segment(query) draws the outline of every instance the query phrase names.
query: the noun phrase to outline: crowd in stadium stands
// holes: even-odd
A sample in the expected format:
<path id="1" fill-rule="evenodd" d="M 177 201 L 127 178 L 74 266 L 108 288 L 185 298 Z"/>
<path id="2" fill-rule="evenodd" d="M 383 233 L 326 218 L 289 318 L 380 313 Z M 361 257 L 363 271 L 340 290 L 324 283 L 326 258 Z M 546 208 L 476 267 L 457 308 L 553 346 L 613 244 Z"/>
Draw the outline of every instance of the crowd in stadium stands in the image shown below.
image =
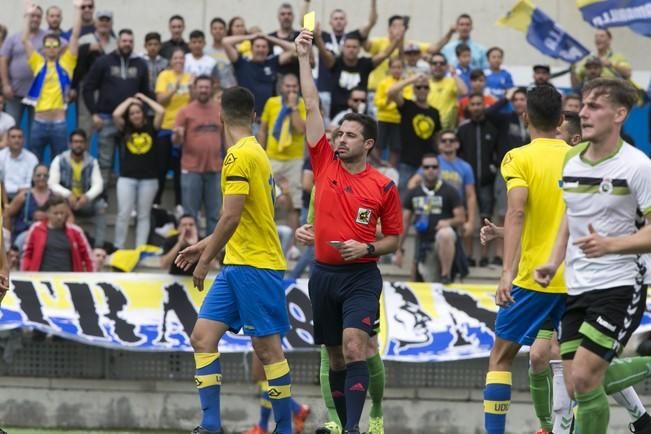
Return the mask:
<path id="1" fill-rule="evenodd" d="M 172 262 L 177 252 L 214 230 L 221 206 L 220 175 L 225 151 L 220 114 L 221 90 L 238 85 L 248 88 L 256 97 L 255 134 L 270 158 L 276 178 L 278 226 L 287 256 L 299 260 L 291 275 L 298 278 L 313 259 L 313 249 L 296 246 L 292 234 L 306 219 L 314 179 L 305 148 L 305 106 L 299 91 L 298 66 L 294 42 L 302 14 L 311 8 L 307 0 L 299 12 L 286 2 L 277 9 L 278 27 L 271 34 L 239 17 L 213 17 L 208 29 L 187 32 L 182 14 L 169 17 L 169 40 L 154 30 L 137 42 L 131 29 L 121 29 L 112 11 L 96 7 L 93 0 L 74 0 L 73 28 L 63 31 L 61 8 L 32 6 L 25 10 L 24 23 L 12 33 L 0 25 L 0 175 L 4 188 L 4 211 L 10 262 L 22 270 L 91 271 L 103 268 L 107 252 L 154 242 L 165 248 L 160 267 L 173 273 L 182 273 Z M 346 11 L 335 8 L 316 31 L 313 64 L 327 130 L 332 135 L 345 113 L 358 112 L 376 117 L 380 133 L 371 157 L 373 164 L 399 184 L 406 229 L 401 241 L 403 247 L 409 233 L 415 233 L 415 249 L 405 252 L 404 247 L 390 260 L 411 270 L 411 279 L 450 281 L 468 274 L 469 267 L 501 266 L 502 246 L 497 242 L 493 254 L 484 246 L 475 252 L 476 231 L 485 218 L 501 224 L 506 213 L 506 187 L 497 169 L 506 152 L 529 142 L 525 120 L 526 88 L 515 86 L 510 72 L 502 67 L 506 54 L 501 47 L 486 47 L 472 38 L 473 18 L 462 13 L 444 35 L 427 43 L 409 38 L 409 16 L 393 15 L 388 19 L 385 36 L 374 38 L 368 35 L 378 23 L 377 0 L 371 0 L 368 21 L 358 28 L 348 28 Z M 612 37 L 608 30 L 595 31 L 595 52 L 570 69 L 572 88 L 563 101 L 568 112 L 579 112 L 582 85 L 597 77 L 615 77 L 631 81 L 632 65 L 611 47 Z M 552 74 L 548 64 L 533 65 L 532 85 L 551 82 Z M 116 200 L 115 236 L 106 233 L 110 200 Z M 176 222 L 176 236 L 164 239 L 155 230 L 166 222 Z M 70 103 L 76 103 L 77 123 L 68 126 L 66 114 Z M 171 174 L 172 205 L 165 208 L 163 198 Z M 93 229 L 85 233 L 74 223 L 91 217 Z M 580 135 L 574 115 L 565 137 Z M 134 243 L 128 243 L 131 219 L 135 219 Z M 92 140 L 97 142 L 97 151 L 90 154 Z M 142 42 L 145 51 L 135 53 Z"/>

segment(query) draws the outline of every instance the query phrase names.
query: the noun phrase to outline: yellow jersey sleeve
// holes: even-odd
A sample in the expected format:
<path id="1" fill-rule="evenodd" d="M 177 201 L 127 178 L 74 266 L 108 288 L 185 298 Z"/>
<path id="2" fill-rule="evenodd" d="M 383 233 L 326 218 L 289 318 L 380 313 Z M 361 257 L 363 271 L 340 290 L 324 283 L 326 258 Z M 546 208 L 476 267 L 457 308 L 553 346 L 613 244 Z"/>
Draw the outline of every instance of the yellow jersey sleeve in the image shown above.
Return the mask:
<path id="1" fill-rule="evenodd" d="M 251 164 L 250 160 L 245 152 L 239 152 L 235 150 L 231 150 L 225 158 L 222 170 L 223 184 L 223 195 L 249 195 L 250 189 Z"/>
<path id="2" fill-rule="evenodd" d="M 28 60 L 28 64 L 33 73 L 36 74 L 40 71 L 45 64 L 45 60 L 44 57 L 35 50 L 33 50 Z"/>
<path id="3" fill-rule="evenodd" d="M 271 107 L 274 102 L 275 98 L 268 98 L 264 105 L 262 114 L 260 118 L 261 122 L 262 122 L 266 123 L 268 127 L 269 126 L 271 119 L 271 111 L 272 107 Z"/>
<path id="4" fill-rule="evenodd" d="M 519 149 L 515 149 L 508 152 L 505 156 L 501 164 L 501 173 L 505 181 L 507 187 L 507 191 L 517 187 L 522 187 L 529 188 L 529 182 L 528 177 L 530 170 L 529 161 L 522 152 L 517 152 Z"/>
<path id="5" fill-rule="evenodd" d="M 369 54 L 374 55 L 375 55 L 381 52 L 388 44 L 388 38 L 384 37 L 382 38 L 374 38 L 370 40 L 370 43 Z"/>
<path id="6" fill-rule="evenodd" d="M 169 71 L 162 71 L 158 77 L 155 84 L 155 92 L 158 93 L 162 93 L 167 92 L 167 91 L 169 80 L 170 75 L 167 72 Z"/>
<path id="7" fill-rule="evenodd" d="M 63 54 L 59 58 L 59 62 L 60 66 L 64 69 L 71 79 L 72 79 L 77 62 L 78 56 L 74 55 L 66 48 Z"/>

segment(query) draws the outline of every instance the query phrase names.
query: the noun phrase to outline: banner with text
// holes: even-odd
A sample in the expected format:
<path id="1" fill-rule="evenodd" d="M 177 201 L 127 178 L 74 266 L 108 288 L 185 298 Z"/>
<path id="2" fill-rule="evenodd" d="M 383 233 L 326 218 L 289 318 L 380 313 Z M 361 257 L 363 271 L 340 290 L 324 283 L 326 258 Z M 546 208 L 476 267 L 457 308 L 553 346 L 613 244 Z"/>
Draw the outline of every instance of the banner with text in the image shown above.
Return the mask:
<path id="1" fill-rule="evenodd" d="M 152 351 L 192 351 L 189 338 L 205 292 L 199 292 L 192 285 L 191 279 L 155 274 L 89 273 L 14 273 L 11 277 L 12 289 L 4 299 L 0 313 L 0 329 L 31 328 L 88 344 L 122 349 Z M 382 355 L 384 359 L 416 362 L 447 361 L 487 356 L 493 344 L 496 309 L 493 299 L 495 285 L 443 285 L 426 283 L 386 282 L 381 300 L 381 331 L 379 336 Z M 286 280 L 287 305 L 292 328 L 282 341 L 287 351 L 314 349 L 312 315 L 306 280 Z M 242 352 L 251 350 L 250 337 L 227 333 L 220 345 L 220 352 Z M 638 332 L 651 330 L 651 316 L 646 313 Z"/>
<path id="2" fill-rule="evenodd" d="M 584 20 L 594 27 L 599 28 L 604 28 L 622 26 L 627 26 L 633 31 L 642 35 L 651 37 L 651 0 L 577 0 L 577 4 Z"/>

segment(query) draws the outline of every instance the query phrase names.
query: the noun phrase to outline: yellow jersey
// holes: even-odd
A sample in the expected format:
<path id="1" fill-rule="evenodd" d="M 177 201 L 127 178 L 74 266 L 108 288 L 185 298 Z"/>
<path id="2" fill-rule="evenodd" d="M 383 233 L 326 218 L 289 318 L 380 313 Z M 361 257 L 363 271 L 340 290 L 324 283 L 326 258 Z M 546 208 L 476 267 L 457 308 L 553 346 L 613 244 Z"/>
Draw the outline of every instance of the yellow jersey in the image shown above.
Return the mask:
<path id="1" fill-rule="evenodd" d="M 548 293 L 567 293 L 564 278 L 564 268 L 562 264 L 548 288 L 541 287 L 533 278 L 536 267 L 546 264 L 554 245 L 560 225 L 565 213 L 565 206 L 560 185 L 565 157 L 571 147 L 561 139 L 534 139 L 530 144 L 508 151 L 501 164 L 501 173 L 506 183 L 508 191 L 518 187 L 528 188 L 528 195 L 525 207 L 525 214 L 521 237 L 521 251 L 517 276 L 512 283 L 525 289 Z"/>
<path id="2" fill-rule="evenodd" d="M 389 58 L 394 57 L 398 57 L 400 54 L 398 47 L 390 55 L 390 56 L 378 65 L 373 70 L 369 76 L 368 83 L 368 87 L 369 91 L 376 90 L 381 80 L 387 76 L 388 68 Z M 373 38 L 370 42 L 369 55 L 374 56 L 380 53 L 388 47 L 391 43 L 390 38 L 386 37 Z M 426 54 L 429 47 L 429 44 L 421 42 L 409 41 L 404 44 L 414 44 L 418 46 L 422 55 Z"/>
<path id="3" fill-rule="evenodd" d="M 387 76 L 379 83 L 374 97 L 374 101 L 377 108 L 377 120 L 383 122 L 398 124 L 400 123 L 401 117 L 396 103 L 388 98 L 388 92 L 389 88 L 399 81 L 391 76 Z M 413 99 L 413 86 L 408 86 L 403 89 L 402 95 L 404 99 Z"/>
<path id="4" fill-rule="evenodd" d="M 443 129 L 451 129 L 455 128 L 457 124 L 458 110 L 457 85 L 455 79 L 449 77 L 445 77 L 438 81 L 430 80 L 430 88 L 427 103 L 438 110 Z"/>
<path id="5" fill-rule="evenodd" d="M 295 159 L 301 159 L 304 157 L 305 145 L 305 134 L 291 131 L 291 115 L 288 115 L 286 122 L 290 122 L 291 140 L 283 145 L 274 137 L 273 130 L 277 119 L 282 109 L 282 102 L 280 96 L 268 98 L 265 104 L 261 117 L 261 121 L 267 125 L 267 145 L 266 147 L 269 158 L 283 161 Z M 303 99 L 299 98 L 298 106 L 297 108 L 302 119 L 306 121 L 306 111 Z"/>
<path id="6" fill-rule="evenodd" d="M 179 76 L 172 70 L 168 69 L 161 72 L 156 80 L 155 89 L 155 93 L 166 93 L 172 90 L 176 85 L 179 80 L 179 88 L 173 95 L 168 103 L 164 106 L 165 110 L 161 126 L 161 129 L 173 130 L 178 112 L 190 102 L 190 95 L 191 75 L 188 73 L 183 73 Z"/>
<path id="7" fill-rule="evenodd" d="M 230 148 L 224 160 L 221 175 L 221 186 L 223 198 L 229 195 L 245 195 L 246 199 L 239 223 L 234 233 L 226 245 L 224 265 L 245 265 L 263 269 L 278 270 L 286 270 L 286 264 L 274 220 L 275 186 L 270 162 L 264 150 L 254 137 L 250 136 L 240 140 Z"/>
<path id="8" fill-rule="evenodd" d="M 52 110 L 63 110 L 65 107 L 65 102 L 62 93 L 57 71 L 53 61 L 47 61 L 47 69 L 40 95 L 35 106 L 35 111 L 40 112 Z M 65 50 L 58 60 L 61 67 L 68 75 L 71 81 L 77 62 L 77 56 L 71 54 L 69 50 Z M 28 64 L 34 75 L 36 76 L 46 64 L 46 60 L 38 51 L 33 51 L 28 60 Z"/>

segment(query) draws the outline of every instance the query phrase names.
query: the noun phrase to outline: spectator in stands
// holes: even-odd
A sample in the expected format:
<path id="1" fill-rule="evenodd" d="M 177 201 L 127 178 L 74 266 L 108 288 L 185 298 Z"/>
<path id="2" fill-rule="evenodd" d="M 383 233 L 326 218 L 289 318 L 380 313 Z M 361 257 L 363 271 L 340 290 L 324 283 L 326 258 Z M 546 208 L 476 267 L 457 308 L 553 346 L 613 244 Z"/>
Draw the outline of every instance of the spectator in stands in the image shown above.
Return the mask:
<path id="1" fill-rule="evenodd" d="M 177 115 L 180 110 L 189 104 L 191 98 L 190 91 L 192 78 L 190 74 L 184 71 L 185 54 L 181 48 L 175 48 L 172 53 L 170 60 L 170 68 L 162 72 L 156 82 L 156 93 L 157 101 L 164 107 L 165 112 L 158 138 L 159 167 L 158 188 L 154 201 L 155 205 L 161 205 L 168 170 L 173 170 L 173 177 L 176 211 L 177 216 L 183 214 L 181 203 L 181 173 L 180 169 L 181 153 L 181 147 L 172 143 L 172 135 Z"/>
<path id="2" fill-rule="evenodd" d="M 471 94 L 468 109 L 469 118 L 459 126 L 458 135 L 460 142 L 460 156 L 470 164 L 473 169 L 476 180 L 480 219 L 492 218 L 494 205 L 494 183 L 497 170 L 496 152 L 497 148 L 498 132 L 496 127 L 486 119 L 485 108 L 482 94 Z M 487 247 L 482 246 L 481 257 L 479 265 L 483 267 L 489 264 Z M 469 257 L 468 262 L 472 267 L 476 264 L 472 249 L 467 252 Z M 496 256 L 493 261 L 496 265 L 501 263 L 501 256 Z"/>
<path id="3" fill-rule="evenodd" d="M 95 25 L 94 16 L 95 7 L 94 4 L 94 0 L 82 0 L 81 7 L 82 13 L 81 17 L 82 21 L 82 24 L 80 32 L 80 37 L 90 34 L 94 33 L 96 29 Z M 72 28 L 67 32 L 72 34 Z"/>
<path id="4" fill-rule="evenodd" d="M 471 54 L 470 47 L 463 43 L 459 43 L 455 49 L 456 61 L 456 71 L 457 75 L 462 79 L 468 88 L 470 88 L 470 76 L 471 70 L 470 66 L 471 60 Z"/>
<path id="5" fill-rule="evenodd" d="M 98 11 L 96 15 L 97 19 L 93 27 L 93 32 L 87 33 L 79 39 L 79 48 L 78 59 L 73 78 L 69 95 L 69 100 L 77 100 L 77 107 L 78 127 L 85 130 L 89 135 L 93 126 L 91 115 L 82 96 L 86 78 L 92 66 L 98 58 L 114 51 L 118 48 L 117 39 L 113 33 L 113 14 L 109 11 Z M 87 10 L 82 9 L 82 17 Z"/>
<path id="6" fill-rule="evenodd" d="M 246 88 L 252 92 L 255 98 L 255 108 L 258 119 L 257 124 L 262 113 L 264 104 L 274 93 L 274 87 L 279 66 L 289 63 L 295 55 L 294 44 L 262 33 L 251 35 L 242 35 L 230 38 L 228 42 L 224 41 L 224 47 L 230 60 L 233 64 L 237 81 L 239 85 Z M 246 58 L 235 49 L 234 45 L 247 39 L 251 41 L 252 51 L 251 59 Z M 270 42 L 283 47 L 285 51 L 279 55 L 270 55 Z M 253 132 L 257 134 L 257 129 Z"/>
<path id="7" fill-rule="evenodd" d="M 345 115 L 352 112 L 356 113 L 367 114 L 367 94 L 366 90 L 360 87 L 356 87 L 351 90 L 347 102 L 347 108 L 337 113 L 332 119 L 329 128 L 330 130 L 334 130 L 338 128 L 342 120 Z"/>
<path id="8" fill-rule="evenodd" d="M 574 93 L 570 93 L 563 97 L 563 110 L 564 112 L 568 111 L 578 113 L 581 108 L 581 99 L 580 95 Z"/>
<path id="9" fill-rule="evenodd" d="M 423 179 L 421 185 L 408 191 L 403 200 L 403 210 L 404 232 L 400 239 L 400 248 L 394 261 L 401 266 L 404 253 L 403 243 L 412 224 L 417 234 L 415 254 L 411 277 L 415 280 L 423 280 L 427 282 L 433 282 L 437 281 L 447 285 L 452 282 L 452 268 L 455 255 L 455 246 L 457 238 L 457 230 L 465 223 L 465 213 L 462 202 L 455 188 L 441 179 L 438 159 L 435 154 L 425 154 L 422 159 Z"/>
<path id="10" fill-rule="evenodd" d="M 22 189 L 26 189 L 30 188 L 34 167 L 38 164 L 38 160 L 34 154 L 24 148 L 25 137 L 22 129 L 14 126 L 9 129 L 7 133 L 7 147 L 0 151 L 0 180 L 3 181 L 6 193 L 6 199 L 11 200 Z"/>
<path id="11" fill-rule="evenodd" d="M 29 229 L 21 261 L 21 271 L 77 272 L 90 272 L 94 270 L 90 246 L 81 228 L 73 224 L 67 223 L 69 208 L 64 198 L 53 194 L 48 200 L 45 206 L 48 219 L 33 224 Z"/>
<path id="12" fill-rule="evenodd" d="M 596 56 L 588 56 L 582 63 L 582 72 L 581 76 L 572 74 L 572 84 L 576 93 L 581 94 L 583 86 L 588 82 L 602 76 L 604 70 L 602 60 Z"/>
<path id="13" fill-rule="evenodd" d="M 200 209 L 203 204 L 206 221 L 206 233 L 211 235 L 216 225 L 221 204 L 220 176 L 222 164 L 222 129 L 220 107 L 211 99 L 212 79 L 208 76 L 200 76 L 194 81 L 195 98 L 190 104 L 180 110 L 176 118 L 172 141 L 182 145 L 181 172 L 182 205 L 185 212 L 191 214 L 197 221 Z"/>
<path id="14" fill-rule="evenodd" d="M 502 68 L 504 52 L 500 47 L 492 47 L 487 50 L 487 55 L 489 67 L 484 70 L 484 72 L 486 79 L 486 86 L 488 93 L 496 99 L 499 99 L 505 96 L 507 90 L 514 86 L 511 74 L 506 70 Z"/>
<path id="15" fill-rule="evenodd" d="M 103 271 L 106 265 L 106 262 L 108 255 L 107 251 L 101 247 L 97 247 L 92 250 L 93 272 L 99 272 Z"/>
<path id="16" fill-rule="evenodd" d="M 456 25 L 451 27 L 445 38 L 449 40 L 456 31 L 458 38 L 446 43 L 442 50 L 442 54 L 448 59 L 455 59 L 455 50 L 458 45 L 462 43 L 470 47 L 471 53 L 471 61 L 470 65 L 471 69 L 484 69 L 488 67 L 486 52 L 484 46 L 476 42 L 471 39 L 471 34 L 473 27 L 473 23 L 472 19 L 469 15 L 464 13 L 458 16 L 456 21 Z M 456 65 L 455 60 L 450 61 Z"/>
<path id="17" fill-rule="evenodd" d="M 180 268 L 173 262 L 180 251 L 189 246 L 196 244 L 199 240 L 198 229 L 196 220 L 194 216 L 190 214 L 184 214 L 178 220 L 177 230 L 178 234 L 172 237 L 167 238 L 163 247 L 163 253 L 160 259 L 160 268 L 164 270 L 168 270 L 169 274 L 174 275 L 178 275 L 191 276 L 194 271 L 195 266 L 193 264 L 187 271 Z"/>
<path id="18" fill-rule="evenodd" d="M 60 36 L 53 34 L 48 34 L 43 38 L 44 55 L 40 54 L 31 43 L 30 36 L 30 29 L 31 17 L 37 10 L 35 6 L 30 6 L 26 11 L 25 25 L 22 42 L 28 60 L 28 64 L 35 77 L 23 102 L 34 107 L 35 113 L 32 128 L 30 147 L 41 163 L 44 161 L 44 154 L 46 145 L 51 144 L 51 159 L 66 150 L 66 112 L 68 92 L 77 60 L 79 34 L 81 26 L 81 0 L 74 0 L 75 9 L 73 30 L 67 47 L 61 55 L 62 43 Z"/>
<path id="19" fill-rule="evenodd" d="M 150 32 L 145 35 L 145 52 L 140 55 L 145 61 L 147 65 L 149 74 L 148 77 L 149 85 L 151 94 L 154 95 L 157 77 L 168 67 L 168 60 L 160 55 L 161 45 L 161 35 L 157 32 Z"/>
<path id="20" fill-rule="evenodd" d="M 331 69 L 333 76 L 333 85 L 330 117 L 347 108 L 347 101 L 350 91 L 356 87 L 367 88 L 369 76 L 372 70 L 382 63 L 399 44 L 404 36 L 404 28 L 402 33 L 395 33 L 390 43 L 385 48 L 371 58 L 365 57 L 360 57 L 361 41 L 359 37 L 351 34 L 345 38 L 343 47 L 340 55 L 335 57 L 332 52 L 327 50 L 319 32 L 315 32 L 315 41 L 326 67 Z"/>
<path id="21" fill-rule="evenodd" d="M 107 202 L 101 195 L 104 186 L 98 162 L 88 151 L 88 138 L 86 132 L 80 128 L 72 132 L 69 137 L 69 150 L 56 157 L 51 164 L 51 171 L 48 184 L 51 190 L 58 195 L 65 198 L 73 214 L 77 217 L 93 217 L 94 223 L 94 246 L 102 246 L 105 238 Z"/>
<path id="22" fill-rule="evenodd" d="M 387 75 L 388 63 L 386 60 L 389 56 L 395 57 L 400 56 L 400 51 L 405 43 L 416 45 L 420 50 L 422 55 L 436 53 L 442 48 L 446 41 L 442 40 L 430 44 L 411 40 L 405 40 L 405 36 L 408 29 L 409 17 L 400 15 L 392 15 L 388 21 L 387 36 L 377 38 L 367 39 L 364 43 L 363 47 L 370 55 L 374 57 L 382 53 L 390 47 L 397 38 L 398 43 L 393 49 L 388 51 L 386 58 L 382 62 L 378 63 L 368 78 L 368 90 L 375 91 L 380 81 Z"/>
<path id="23" fill-rule="evenodd" d="M 245 23 L 242 17 L 237 16 L 230 19 L 228 25 L 227 36 L 242 36 L 250 34 L 247 30 Z M 246 58 L 252 58 L 252 48 L 250 39 L 246 39 L 236 38 L 237 42 L 232 43 L 240 54 Z"/>
<path id="24" fill-rule="evenodd" d="M 417 44 L 410 43 L 405 46 L 404 51 L 405 64 L 404 67 L 405 75 L 410 76 L 420 74 L 430 74 L 430 66 L 428 62 L 423 59 L 421 51 Z"/>
<path id="25" fill-rule="evenodd" d="M 70 38 L 70 34 L 61 28 L 62 18 L 63 20 L 61 7 L 54 5 L 47 8 L 45 16 L 46 16 L 46 23 L 49 28 L 45 31 L 49 34 L 56 35 L 63 41 L 67 42 Z M 78 7 L 81 8 L 81 3 Z"/>
<path id="26" fill-rule="evenodd" d="M 117 137 L 117 130 L 112 117 L 112 113 L 119 104 L 127 98 L 138 93 L 148 94 L 149 90 L 147 65 L 143 59 L 132 56 L 134 44 L 133 32 L 128 29 L 124 29 L 119 32 L 118 49 L 100 58 L 94 63 L 89 72 L 83 90 L 84 100 L 92 116 L 93 126 L 98 132 L 98 160 L 106 186 L 108 187 L 109 175 L 113 163 Z"/>
<path id="27" fill-rule="evenodd" d="M 389 60 L 389 75 L 380 82 L 375 93 L 374 100 L 377 111 L 378 131 L 377 143 L 372 151 L 376 156 L 376 160 L 387 160 L 388 154 L 388 164 L 393 167 L 397 167 L 401 147 L 400 124 L 400 113 L 395 101 L 388 97 L 388 89 L 403 78 L 403 62 L 400 57 L 396 57 Z M 408 92 L 407 98 L 411 97 L 411 88 L 405 88 Z"/>
<path id="28" fill-rule="evenodd" d="M 490 107 L 497 101 L 494 97 L 486 92 L 486 80 L 484 71 L 477 69 L 471 71 L 470 76 L 470 93 L 474 94 L 478 93 L 483 95 L 484 103 L 484 107 Z M 469 101 L 469 96 L 465 96 L 459 100 L 459 121 L 461 122 L 466 118 L 467 112 L 467 108 Z"/>
<path id="29" fill-rule="evenodd" d="M 611 47 L 612 41 L 612 33 L 607 29 L 597 29 L 595 32 L 595 37 L 594 41 L 596 50 L 593 56 L 598 58 L 603 68 L 601 76 L 611 78 L 620 78 L 626 80 L 630 80 L 632 73 L 632 66 L 623 54 L 613 51 Z M 580 82 L 585 80 L 586 68 L 588 59 L 585 59 L 577 64 L 575 71 L 577 80 Z"/>
<path id="30" fill-rule="evenodd" d="M 10 128 L 16 125 L 15 119 L 9 114 L 4 112 L 4 108 L 5 106 L 4 102 L 5 100 L 4 95 L 0 92 L 0 150 L 5 148 L 7 144 L 7 133 Z"/>
<path id="31" fill-rule="evenodd" d="M 173 49 L 178 47 L 183 49 L 184 53 L 190 52 L 188 44 L 183 40 L 183 33 L 185 29 L 185 22 L 183 17 L 179 15 L 174 15 L 169 18 L 168 24 L 170 33 L 170 39 L 162 44 L 160 55 L 169 60 Z"/>
<path id="32" fill-rule="evenodd" d="M 261 118 L 261 126 L 257 137 L 259 142 L 267 151 L 276 183 L 279 177 L 284 177 L 288 185 L 288 193 L 290 201 L 289 207 L 288 223 L 293 232 L 299 225 L 300 210 L 302 205 L 302 173 L 305 145 L 305 127 L 306 113 L 303 99 L 299 95 L 299 84 L 298 77 L 289 73 L 282 76 L 280 84 L 280 95 L 268 99 L 265 103 Z"/>
<path id="33" fill-rule="evenodd" d="M 21 190 L 11 201 L 8 206 L 6 211 L 12 222 L 12 244 L 16 246 L 22 251 L 28 230 L 32 224 L 45 219 L 46 215 L 42 210 L 52 193 L 48 185 L 49 171 L 47 165 L 39 164 L 34 168 L 31 188 Z"/>
<path id="34" fill-rule="evenodd" d="M 205 54 L 204 49 L 206 44 L 205 35 L 201 30 L 195 30 L 190 33 L 189 47 L 190 51 L 185 55 L 185 71 L 195 77 L 206 75 L 216 78 L 216 60 L 212 57 Z"/>
<path id="35" fill-rule="evenodd" d="M 463 97 L 469 92 L 463 80 L 456 73 L 456 69 L 452 66 L 449 67 L 450 77 L 445 76 L 449 66 L 446 57 L 440 53 L 436 53 L 432 55 L 430 62 L 432 78 L 430 82 L 430 93 L 428 97 L 428 103 L 439 111 L 439 115 L 441 119 L 442 128 L 447 129 L 453 128 L 457 125 L 458 113 L 458 97 Z"/>
<path id="36" fill-rule="evenodd" d="M 15 119 L 17 125 L 20 125 L 24 112 L 28 114 L 28 125 L 32 125 L 33 109 L 21 101 L 27 95 L 34 77 L 28 63 L 28 56 L 22 41 L 24 32 L 18 32 L 9 36 L 4 42 L 0 51 L 0 81 L 2 85 L 2 91 L 5 98 L 5 111 Z M 40 29 L 42 18 L 42 9 L 37 5 L 29 17 L 29 38 L 33 48 L 36 52 L 41 52 L 43 48 L 43 39 L 47 32 Z"/>
<path id="37" fill-rule="evenodd" d="M 581 122 L 580 118 L 577 112 L 571 111 L 563 111 L 564 118 L 563 122 L 558 128 L 557 134 L 556 138 L 563 140 L 571 146 L 574 146 L 578 144 L 582 141 Z"/>
<path id="38" fill-rule="evenodd" d="M 407 183 L 409 179 L 420 167 L 424 155 L 436 153 L 435 140 L 435 135 L 441 128 L 441 122 L 438 110 L 427 103 L 430 88 L 428 76 L 422 74 L 405 79 L 393 84 L 388 91 L 388 96 L 396 105 L 401 117 L 399 126 L 402 143 L 399 156 L 399 191 L 402 196 L 407 192 Z M 408 85 L 413 87 L 414 100 L 407 99 L 404 94 L 404 90 Z"/>
<path id="39" fill-rule="evenodd" d="M 213 39 L 213 43 L 209 48 L 205 50 L 205 54 L 211 57 L 215 60 L 216 64 L 220 87 L 225 89 L 236 86 L 237 82 L 232 64 L 229 59 L 223 44 L 224 39 L 226 36 L 226 22 L 221 18 L 217 17 L 212 19 L 210 26 Z"/>
<path id="40" fill-rule="evenodd" d="M 137 214 L 135 245 L 140 246 L 147 243 L 149 236 L 151 211 L 158 186 L 159 169 L 158 164 L 158 152 L 155 148 L 157 133 L 162 123 L 164 112 L 164 107 L 142 93 L 138 93 L 133 97 L 127 98 L 113 112 L 113 121 L 122 136 L 120 151 L 121 160 L 120 173 L 117 183 L 118 214 L 115 227 L 115 239 L 114 243 L 117 248 L 123 248 L 126 242 L 129 220 L 132 212 L 135 208 Z M 154 117 L 152 122 L 147 115 L 148 110 L 153 111 Z"/>
<path id="41" fill-rule="evenodd" d="M 293 27 L 294 21 L 294 14 L 292 4 L 285 2 L 279 6 L 277 15 L 278 25 L 278 29 L 270 33 L 269 36 L 285 41 L 293 45 L 294 40 L 299 33 Z M 290 73 L 295 74 L 297 77 L 299 73 L 298 66 L 298 61 L 296 57 L 292 57 L 290 61 L 280 66 L 277 74 L 282 75 Z M 279 55 L 286 51 L 285 46 L 278 45 L 270 41 L 270 53 L 274 55 Z"/>
<path id="42" fill-rule="evenodd" d="M 368 38 L 370 32 L 377 22 L 378 17 L 377 10 L 377 0 L 371 0 L 368 22 L 359 28 L 351 31 L 346 31 L 347 23 L 347 16 L 345 10 L 338 8 L 333 10 L 330 14 L 329 22 L 331 29 L 330 31 L 322 31 L 321 36 L 327 49 L 336 57 L 341 53 L 345 37 L 348 35 L 358 36 L 361 41 L 365 42 Z M 331 91 L 333 80 L 332 72 L 326 66 L 321 56 L 318 61 L 317 87 L 319 91 L 320 100 L 324 107 L 324 111 L 326 115 L 326 119 L 330 119 L 331 107 Z M 301 17 L 310 9 L 310 0 L 305 0 Z"/>
<path id="43" fill-rule="evenodd" d="M 533 85 L 553 84 L 550 82 L 551 76 L 551 69 L 549 65 L 543 64 L 533 65 Z"/>

